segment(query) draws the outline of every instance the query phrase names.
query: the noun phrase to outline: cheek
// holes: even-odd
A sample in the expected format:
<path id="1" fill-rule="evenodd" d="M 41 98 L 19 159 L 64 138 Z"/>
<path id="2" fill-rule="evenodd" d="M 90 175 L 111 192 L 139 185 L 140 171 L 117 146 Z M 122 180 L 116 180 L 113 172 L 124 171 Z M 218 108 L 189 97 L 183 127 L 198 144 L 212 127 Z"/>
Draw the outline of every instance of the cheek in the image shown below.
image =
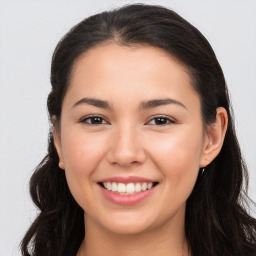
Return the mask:
<path id="1" fill-rule="evenodd" d="M 82 133 L 72 132 L 69 130 L 66 134 L 64 130 L 63 132 L 62 142 L 63 156 L 65 167 L 65 172 L 67 181 L 71 192 L 75 199 L 82 208 L 88 202 L 84 202 L 91 196 L 91 188 L 94 181 L 94 173 L 104 154 L 104 144 L 102 139 L 96 138 L 92 135 L 86 135 Z"/>
<path id="2" fill-rule="evenodd" d="M 106 143 L 101 143 L 106 140 L 103 138 L 99 138 L 99 135 L 93 134 L 87 134 L 80 131 L 78 132 L 69 130 L 68 132 L 63 131 L 62 147 L 63 151 L 63 156 L 65 165 L 65 169 L 67 169 L 79 175 L 87 175 L 96 168 L 98 163 L 105 151 L 105 147 Z"/>
<path id="3" fill-rule="evenodd" d="M 183 129 L 187 132 L 181 130 L 178 132 L 173 132 L 173 134 L 168 134 L 154 138 L 151 138 L 152 145 L 151 150 L 151 155 L 153 159 L 156 155 L 155 160 L 160 159 L 165 165 L 181 167 L 190 164 L 199 167 L 199 162 L 201 154 L 202 149 L 203 141 L 202 133 L 191 133 L 189 129 Z"/>
<path id="4" fill-rule="evenodd" d="M 185 129 L 177 132 L 167 135 L 157 139 L 158 140 L 151 139 L 152 144 L 151 151 L 150 155 L 158 169 L 162 172 L 163 177 L 167 184 L 166 185 L 181 191 L 183 190 L 187 190 L 187 194 L 191 192 L 195 184 L 198 173 L 203 140 L 202 137 L 202 133 L 191 133 L 190 129 Z"/>
<path id="5" fill-rule="evenodd" d="M 166 210 L 166 218 L 173 216 L 178 209 L 184 209 L 186 202 L 194 187 L 198 175 L 200 154 L 201 154 L 201 139 L 200 135 L 195 134 L 192 136 L 188 133 L 184 133 L 182 134 L 175 134 L 175 136 L 168 136 L 158 141 L 157 145 L 153 151 L 152 147 L 151 155 L 155 165 L 162 175 L 163 190 L 163 195 L 162 204 Z"/>

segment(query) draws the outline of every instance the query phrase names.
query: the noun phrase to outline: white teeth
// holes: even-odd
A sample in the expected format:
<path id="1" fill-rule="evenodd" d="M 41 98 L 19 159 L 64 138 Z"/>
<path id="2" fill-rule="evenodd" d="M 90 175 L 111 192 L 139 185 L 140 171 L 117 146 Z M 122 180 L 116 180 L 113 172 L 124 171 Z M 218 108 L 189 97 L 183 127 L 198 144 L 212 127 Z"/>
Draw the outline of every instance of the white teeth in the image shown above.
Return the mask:
<path id="1" fill-rule="evenodd" d="M 137 192 L 141 192 L 141 184 L 140 183 L 136 183 L 135 188 L 136 193 Z"/>
<path id="2" fill-rule="evenodd" d="M 147 189 L 151 189 L 153 185 L 153 183 L 148 183 L 147 185 Z"/>
<path id="3" fill-rule="evenodd" d="M 120 193 L 125 193 L 126 191 L 126 185 L 122 183 L 118 183 L 117 187 L 117 191 Z"/>
<path id="4" fill-rule="evenodd" d="M 112 182 L 104 182 L 103 184 L 105 189 L 122 194 L 132 194 L 137 193 L 142 191 L 146 191 L 147 189 L 151 189 L 153 185 L 153 183 L 145 183 L 147 182 L 139 183 L 128 183 L 128 184 Z"/>
<path id="5" fill-rule="evenodd" d="M 107 182 L 107 189 L 110 190 L 112 189 L 112 184 L 109 182 Z"/>
<path id="6" fill-rule="evenodd" d="M 141 188 L 143 192 L 144 191 L 147 190 L 147 183 L 143 183 Z"/>
<path id="7" fill-rule="evenodd" d="M 118 188 L 117 183 L 113 182 L 112 185 L 112 190 L 113 192 L 117 192 L 118 190 Z"/>
<path id="8" fill-rule="evenodd" d="M 126 193 L 130 194 L 135 192 L 135 187 L 133 183 L 130 183 L 126 185 Z"/>

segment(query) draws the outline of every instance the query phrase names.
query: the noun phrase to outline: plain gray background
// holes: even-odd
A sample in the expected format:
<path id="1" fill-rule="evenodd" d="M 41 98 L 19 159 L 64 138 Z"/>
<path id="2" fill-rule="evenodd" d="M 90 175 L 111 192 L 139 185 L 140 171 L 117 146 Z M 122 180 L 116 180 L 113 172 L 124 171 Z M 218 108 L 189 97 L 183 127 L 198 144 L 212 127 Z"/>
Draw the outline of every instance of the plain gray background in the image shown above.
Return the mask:
<path id="1" fill-rule="evenodd" d="M 19 256 L 18 246 L 21 238 L 36 214 L 36 210 L 30 199 L 28 191 L 28 182 L 35 166 L 39 163 L 46 153 L 48 127 L 48 118 L 46 110 L 46 99 L 50 88 L 49 75 L 51 56 L 55 46 L 60 38 L 74 25 L 89 15 L 108 9 L 137 1 L 76 0 L 72 1 L 63 0 L 59 1 L 42 1 L 0 0 L 0 256 Z M 139 1 L 143 3 L 160 4 L 175 10 L 199 29 L 211 43 L 223 69 L 229 87 L 235 114 L 237 131 L 242 150 L 249 167 L 250 177 L 250 188 L 249 193 L 253 200 L 256 201 L 256 159 L 255 155 L 256 147 L 256 101 L 255 97 L 256 93 L 256 0 L 203 0 L 199 1 L 193 0 L 159 0 L 157 1 Z"/>

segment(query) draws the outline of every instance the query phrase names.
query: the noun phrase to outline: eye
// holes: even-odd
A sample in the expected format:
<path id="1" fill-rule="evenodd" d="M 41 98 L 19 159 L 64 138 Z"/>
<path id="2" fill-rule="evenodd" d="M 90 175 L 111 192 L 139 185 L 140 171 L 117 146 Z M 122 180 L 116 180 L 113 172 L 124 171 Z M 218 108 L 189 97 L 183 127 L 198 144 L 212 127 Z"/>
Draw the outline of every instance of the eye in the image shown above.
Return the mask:
<path id="1" fill-rule="evenodd" d="M 107 123 L 104 119 L 104 118 L 100 116 L 96 116 L 96 115 L 94 116 L 89 116 L 84 118 L 79 122 L 84 123 L 90 125 L 98 125 L 107 124 Z"/>
<path id="2" fill-rule="evenodd" d="M 175 123 L 176 122 L 171 119 L 167 117 L 163 116 L 157 116 L 159 117 L 155 117 L 150 120 L 147 124 L 150 125 L 154 125 L 161 126 Z"/>

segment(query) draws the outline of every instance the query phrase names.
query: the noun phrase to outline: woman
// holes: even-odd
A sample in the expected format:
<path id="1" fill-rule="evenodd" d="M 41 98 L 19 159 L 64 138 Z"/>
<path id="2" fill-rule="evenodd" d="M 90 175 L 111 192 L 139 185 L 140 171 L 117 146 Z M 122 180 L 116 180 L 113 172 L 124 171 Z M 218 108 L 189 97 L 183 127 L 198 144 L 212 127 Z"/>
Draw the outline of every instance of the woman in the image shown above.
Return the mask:
<path id="1" fill-rule="evenodd" d="M 130 5 L 119 9 L 94 15 L 75 26 L 58 44 L 53 56 L 51 74 L 52 90 L 48 98 L 48 109 L 53 127 L 50 132 L 48 154 L 37 168 L 31 179 L 30 190 L 34 202 L 41 211 L 22 241 L 22 255 L 78 255 L 183 255 L 242 256 L 255 255 L 256 239 L 256 220 L 247 213 L 244 207 L 247 198 L 242 186 L 247 173 L 235 134 L 226 84 L 221 68 L 210 45 L 198 30 L 174 12 L 159 6 L 139 5 Z"/>

